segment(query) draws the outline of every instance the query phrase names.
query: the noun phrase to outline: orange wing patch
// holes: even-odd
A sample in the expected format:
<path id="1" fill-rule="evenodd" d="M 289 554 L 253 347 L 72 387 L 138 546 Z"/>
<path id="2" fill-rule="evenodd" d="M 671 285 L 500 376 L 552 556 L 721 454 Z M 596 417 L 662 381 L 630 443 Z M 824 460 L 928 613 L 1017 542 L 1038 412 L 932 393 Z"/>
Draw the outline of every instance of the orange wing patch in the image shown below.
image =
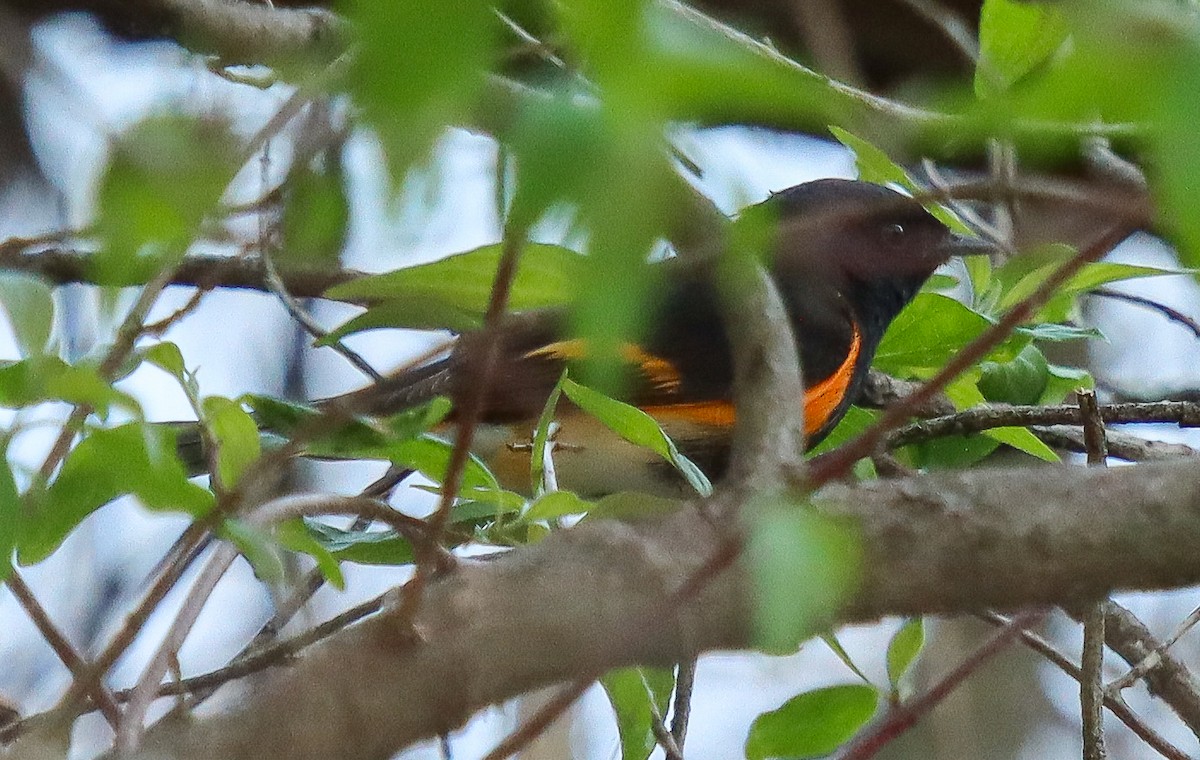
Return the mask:
<path id="1" fill-rule="evenodd" d="M 826 424 L 847 394 L 861 350 L 861 336 L 857 324 L 853 324 L 853 332 L 849 349 L 844 360 L 830 375 L 806 390 L 804 397 L 805 421 L 805 436 L 812 436 Z"/>
<path id="2" fill-rule="evenodd" d="M 681 379 L 678 370 L 667 360 L 647 352 L 632 344 L 622 344 L 620 351 L 621 360 L 637 365 L 640 371 L 656 389 L 671 393 L 679 389 Z M 554 342 L 528 352 L 522 357 L 527 359 L 545 358 L 563 361 L 579 360 L 587 357 L 588 349 L 585 341 L 580 339 Z"/>

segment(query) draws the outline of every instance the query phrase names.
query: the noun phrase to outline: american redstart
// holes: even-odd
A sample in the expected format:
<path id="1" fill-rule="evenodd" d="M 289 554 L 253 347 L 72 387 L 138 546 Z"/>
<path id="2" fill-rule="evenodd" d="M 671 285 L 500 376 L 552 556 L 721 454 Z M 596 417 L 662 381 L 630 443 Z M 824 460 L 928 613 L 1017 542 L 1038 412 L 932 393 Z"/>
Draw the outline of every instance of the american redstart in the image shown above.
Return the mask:
<path id="1" fill-rule="evenodd" d="M 884 187 L 860 181 L 826 179 L 793 186 L 744 211 L 741 219 L 774 217 L 765 263 L 781 294 L 797 340 L 805 382 L 805 430 L 809 446 L 819 442 L 843 416 L 858 395 L 885 329 L 938 267 L 954 256 L 991 250 L 978 241 L 954 234 L 916 201 Z M 663 276 L 648 309 L 645 336 L 620 347 L 617 357 L 629 375 L 619 398 L 649 413 L 688 458 L 716 480 L 726 467 L 735 416 L 732 395 L 733 365 L 718 298 L 717 267 L 712 261 L 689 267 L 667 263 L 650 266 Z M 514 315 L 495 331 L 463 334 L 447 358 L 396 374 L 375 385 L 333 400 L 367 415 L 387 415 L 442 395 L 457 401 L 481 378 L 468 377 L 469 357 L 486 340 L 499 341 L 499 358 L 486 383 L 486 399 L 475 437 L 474 452 L 487 462 L 506 487 L 526 491 L 530 488 L 530 439 L 547 399 L 569 363 L 587 356 L 587 344 L 569 335 L 565 309 Z M 553 455 L 559 486 L 589 497 L 631 489 L 671 496 L 687 493 L 684 479 L 653 451 L 628 443 L 564 399 L 558 404 Z"/>

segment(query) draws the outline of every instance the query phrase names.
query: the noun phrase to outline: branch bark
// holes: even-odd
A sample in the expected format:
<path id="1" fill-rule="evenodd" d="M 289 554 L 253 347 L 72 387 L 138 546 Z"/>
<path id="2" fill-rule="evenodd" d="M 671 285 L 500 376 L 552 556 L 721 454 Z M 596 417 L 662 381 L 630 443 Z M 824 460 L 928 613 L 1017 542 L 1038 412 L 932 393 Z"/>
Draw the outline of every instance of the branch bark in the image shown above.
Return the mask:
<path id="1" fill-rule="evenodd" d="M 598 521 L 552 535 L 539 544 L 521 548 L 496 561 L 471 564 L 429 585 L 416 622 L 417 638 L 397 619 L 395 602 L 381 614 L 313 648 L 293 666 L 267 675 L 234 710 L 219 716 L 155 727 L 137 758 L 387 757 L 403 746 L 457 727 L 478 709 L 539 686 L 630 663 L 666 666 L 704 650 L 749 647 L 749 580 L 739 563 L 714 578 L 699 593 L 676 606 L 663 603 L 739 533 L 737 521 L 710 521 L 693 505 L 661 519 L 636 522 Z M 859 523 L 865 550 L 863 585 L 838 618 L 842 622 L 870 621 L 884 615 L 947 614 L 1039 604 L 1077 605 L 1122 589 L 1162 589 L 1200 583 L 1200 467 L 1180 461 L 1109 470 L 1066 468 L 1054 473 L 996 469 L 827 488 L 817 498 L 818 509 Z"/>

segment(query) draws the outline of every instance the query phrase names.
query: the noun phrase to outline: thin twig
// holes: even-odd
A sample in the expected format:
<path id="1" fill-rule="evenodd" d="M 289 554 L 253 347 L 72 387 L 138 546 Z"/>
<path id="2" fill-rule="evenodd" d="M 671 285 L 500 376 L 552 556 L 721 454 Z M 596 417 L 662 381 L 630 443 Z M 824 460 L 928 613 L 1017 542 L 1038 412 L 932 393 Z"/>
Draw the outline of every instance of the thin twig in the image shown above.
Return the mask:
<path id="1" fill-rule="evenodd" d="M 1158 312 L 1169 320 L 1181 325 L 1190 331 L 1196 338 L 1200 340 L 1200 323 L 1181 311 L 1150 298 L 1126 293 L 1106 288 L 1100 288 L 1090 291 L 1090 295 L 1098 296 L 1141 306 L 1152 309 Z"/>
<path id="2" fill-rule="evenodd" d="M 1178 640 L 1200 621 L 1200 606 L 1191 612 L 1183 622 L 1178 625 L 1175 631 L 1148 655 L 1135 665 L 1125 674 L 1109 683 L 1107 689 L 1119 691 L 1132 685 L 1161 663 L 1163 653 L 1167 652 Z"/>
<path id="3" fill-rule="evenodd" d="M 1132 462 L 1161 461 L 1181 458 L 1200 458 L 1200 450 L 1183 444 L 1145 439 L 1135 435 L 1113 430 L 1106 430 L 1109 457 Z M 1032 426 L 1028 429 L 1050 447 L 1085 454 L 1087 450 L 1081 429 L 1067 425 L 1052 425 L 1048 426 Z"/>
<path id="4" fill-rule="evenodd" d="M 504 760 L 520 752 L 539 736 L 559 717 L 576 702 L 593 683 L 593 679 L 581 679 L 565 687 L 550 699 L 487 754 L 483 760 Z"/>
<path id="5" fill-rule="evenodd" d="M 672 713 L 671 734 L 681 752 L 685 743 L 691 707 L 691 702 L 694 685 L 696 670 L 698 662 L 696 658 L 692 658 L 679 664 L 676 675 L 676 683 Z"/>
<path id="6" fill-rule="evenodd" d="M 890 449 L 926 440 L 954 435 L 966 435 L 1000 427 L 1024 427 L 1034 425 L 1079 425 L 1078 408 L 1072 404 L 1041 406 L 989 406 L 972 408 L 955 414 L 910 423 L 887 436 L 885 446 Z M 1176 401 L 1135 402 L 1101 405 L 1097 408 L 1101 418 L 1106 424 L 1173 423 L 1185 427 L 1200 427 L 1200 402 Z"/>
<path id="7" fill-rule="evenodd" d="M 1080 684 L 1081 729 L 1084 760 L 1105 760 L 1107 754 L 1104 735 L 1103 716 L 1104 687 L 1102 670 L 1104 661 L 1106 602 L 1101 601 L 1091 605 L 1083 614 L 1083 640 L 1080 667 L 1083 677 Z M 1106 466 L 1108 450 L 1104 424 L 1099 412 L 1095 391 L 1081 389 L 1076 393 L 1087 452 L 1088 466 L 1102 468 Z"/>
<path id="8" fill-rule="evenodd" d="M 15 598 L 25 611 L 43 638 L 72 675 L 73 683 L 77 684 L 84 683 L 88 664 L 65 636 L 53 623 L 42 606 L 38 603 L 31 590 L 24 581 L 17 569 L 13 566 L 6 581 Z M 87 684 L 86 692 L 98 707 L 111 727 L 115 730 L 120 724 L 120 711 L 111 692 L 102 683 L 92 682 Z"/>
<path id="9" fill-rule="evenodd" d="M 922 694 L 891 709 L 879 722 L 856 737 L 838 755 L 839 760 L 865 760 L 872 757 L 885 746 L 907 731 L 985 664 L 1009 646 L 1020 634 L 1023 629 L 1037 624 L 1046 614 L 1042 611 L 1033 611 L 1018 615 L 928 690 Z"/>
<path id="10" fill-rule="evenodd" d="M 1138 717 L 1119 696 L 1105 693 L 1104 698 L 1104 706 L 1115 716 L 1150 747 L 1169 760 L 1195 760 L 1191 756 L 1174 746 Z M 1048 661 L 1077 682 L 1082 683 L 1083 673 L 1069 658 L 1043 637 L 1023 628 L 1020 634 L 1022 643 L 1029 648 L 1043 656 Z M 1010 619 L 993 612 L 986 612 L 977 617 L 994 626 L 1003 627 L 1011 623 Z"/>

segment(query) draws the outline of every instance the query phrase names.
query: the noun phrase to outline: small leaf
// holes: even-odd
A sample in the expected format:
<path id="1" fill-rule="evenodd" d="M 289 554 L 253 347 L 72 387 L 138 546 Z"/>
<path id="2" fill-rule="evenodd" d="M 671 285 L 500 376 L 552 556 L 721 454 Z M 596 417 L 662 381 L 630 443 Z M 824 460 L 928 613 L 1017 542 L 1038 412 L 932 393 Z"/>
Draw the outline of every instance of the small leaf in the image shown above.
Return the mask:
<path id="1" fill-rule="evenodd" d="M 280 523 L 275 529 L 275 536 L 281 545 L 291 551 L 306 554 L 313 558 L 323 577 L 339 591 L 345 590 L 345 579 L 338 561 L 327 548 L 318 541 L 308 529 L 303 520 L 297 519 Z"/>
<path id="2" fill-rule="evenodd" d="M 415 557 L 411 544 L 393 530 L 367 530 L 349 531 L 333 527 L 306 517 L 304 523 L 313 538 L 337 560 L 359 564 L 400 566 L 412 563 Z"/>
<path id="3" fill-rule="evenodd" d="M 234 543 L 252 567 L 257 578 L 266 583 L 275 584 L 282 582 L 285 576 L 285 568 L 278 543 L 268 531 L 240 519 L 229 518 L 224 521 L 222 527 L 223 536 Z"/>
<path id="4" fill-rule="evenodd" d="M 229 399 L 215 396 L 205 398 L 202 403 L 203 421 L 217 447 L 216 474 L 223 488 L 234 488 L 247 469 L 261 454 L 259 431 L 255 420 L 242 409 L 240 405 Z"/>
<path id="5" fill-rule="evenodd" d="M 712 495 L 712 487 L 704 473 L 692 462 L 678 451 L 674 444 L 652 417 L 636 407 L 613 399 L 564 377 L 561 382 L 563 392 L 571 401 L 629 442 L 650 449 L 674 465 L 692 487 L 702 496 Z"/>
<path id="6" fill-rule="evenodd" d="M 1030 343 L 1012 361 L 1002 363 L 987 361 L 980 365 L 981 376 L 978 382 L 978 389 L 988 401 L 1020 405 L 1036 403 L 1047 383 L 1049 374 L 1048 363 L 1040 350 Z"/>
<path id="7" fill-rule="evenodd" d="M 874 687 L 870 680 L 862 670 L 857 665 L 853 660 L 848 652 L 833 633 L 825 633 L 818 636 L 838 658 L 848 668 L 867 685 Z"/>
<path id="8" fill-rule="evenodd" d="M 756 644 L 769 652 L 791 652 L 833 619 L 841 605 L 857 586 L 861 577 L 862 549 L 859 535 L 850 525 L 835 521 L 795 504 L 785 502 L 757 514 L 752 525 L 747 549 L 754 592 L 754 630 Z"/>
<path id="9" fill-rule="evenodd" d="M 888 647 L 886 659 L 888 676 L 894 698 L 899 699 L 902 682 L 915 659 L 924 646 L 925 638 L 922 617 L 908 619 L 892 637 Z"/>
<path id="10" fill-rule="evenodd" d="M 0 463 L 0 584 L 8 576 L 12 568 L 13 553 L 16 548 L 23 518 L 20 496 L 7 457 L 8 440 L 4 440 L 3 459 Z"/>
<path id="11" fill-rule="evenodd" d="M 823 688 L 797 695 L 777 709 L 758 716 L 751 726 L 745 749 L 747 760 L 766 760 L 770 758 L 816 758 L 830 754 L 852 737 L 872 718 L 878 706 L 878 694 L 874 688 L 864 685 L 852 684 Z"/>
<path id="12" fill-rule="evenodd" d="M 176 453 L 175 434 L 169 427 L 142 423 L 131 423 L 122 426 L 92 431 L 68 455 L 58 475 L 44 493 L 32 492 L 28 499 L 32 509 L 24 522 L 17 555 L 23 565 L 37 562 L 49 555 L 78 524 L 95 510 L 122 495 L 133 494 L 149 509 L 179 511 L 197 517 L 207 513 L 213 504 L 213 493 L 188 481 L 187 474 Z"/>
<path id="13" fill-rule="evenodd" d="M 562 391 L 562 381 L 567 377 L 566 370 L 549 395 L 543 409 L 534 432 L 533 442 L 530 460 L 530 479 L 532 491 L 535 495 L 542 495 L 545 489 L 545 468 L 547 452 L 547 445 L 551 428 Z"/>
<path id="14" fill-rule="evenodd" d="M 26 357 L 43 354 L 47 349 L 52 333 L 55 309 L 51 286 L 39 277 L 16 271 L 0 271 L 0 302 L 8 316 L 21 356 Z"/>
<path id="15" fill-rule="evenodd" d="M 114 388 L 91 367 L 86 365 L 71 365 L 54 356 L 40 355 L 0 366 L 0 407 L 20 408 L 54 400 L 63 401 L 71 404 L 89 406 L 102 416 L 106 416 L 111 406 L 117 406 L 137 416 L 141 416 L 141 407 L 133 397 Z"/>
<path id="16" fill-rule="evenodd" d="M 526 513 L 522 517 L 523 522 L 532 522 L 542 520 L 555 520 L 569 515 L 584 514 L 588 513 L 593 504 L 568 491 L 555 491 L 544 494 L 533 502 Z"/>
<path id="17" fill-rule="evenodd" d="M 647 760 L 658 745 L 651 727 L 654 713 L 665 717 L 675 681 L 673 672 L 669 670 L 634 667 L 612 670 L 599 679 L 615 712 L 621 743 L 621 760 Z"/>
<path id="18" fill-rule="evenodd" d="M 1061 11 L 1049 4 L 1011 0 L 985 0 L 981 10 L 979 34 L 980 55 L 975 75 L 975 91 L 980 98 L 997 95 L 1004 92 L 1047 61 L 1065 42 L 1069 30 L 1065 18 Z"/>

